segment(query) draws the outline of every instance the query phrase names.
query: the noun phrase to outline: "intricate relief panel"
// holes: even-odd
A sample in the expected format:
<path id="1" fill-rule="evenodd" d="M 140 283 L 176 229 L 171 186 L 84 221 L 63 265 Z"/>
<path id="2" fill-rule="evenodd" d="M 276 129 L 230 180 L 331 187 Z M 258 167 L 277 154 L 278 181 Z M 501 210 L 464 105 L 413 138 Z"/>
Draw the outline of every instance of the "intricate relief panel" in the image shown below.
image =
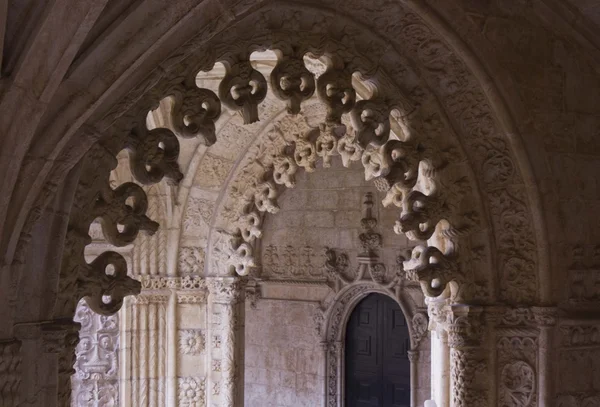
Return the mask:
<path id="1" fill-rule="evenodd" d="M 200 232 L 203 227 L 207 228 L 211 223 L 215 203 L 209 200 L 192 197 L 190 197 L 187 202 L 185 214 L 183 220 L 183 226 L 184 234 L 196 236 L 201 234 Z"/>
<path id="2" fill-rule="evenodd" d="M 592 246 L 577 244 L 572 249 L 569 270 L 567 271 L 569 283 L 568 292 L 568 305 L 577 308 L 596 309 L 600 303 L 600 291 L 598 288 L 600 285 L 600 246 Z"/>
<path id="3" fill-rule="evenodd" d="M 536 389 L 537 379 L 536 369 L 537 363 L 537 340 L 533 337 L 502 337 L 498 342 L 498 364 L 499 370 L 498 395 L 500 405 L 509 407 L 531 407 L 537 405 L 537 387 Z"/>
<path id="4" fill-rule="evenodd" d="M 266 246 L 263 250 L 262 259 L 262 272 L 265 277 L 291 279 L 314 278 L 324 278 L 326 275 L 325 271 L 326 255 L 327 248 L 323 247 L 314 247 L 310 246 L 296 247 L 289 245 L 283 246 L 271 245 Z"/>
<path id="5" fill-rule="evenodd" d="M 76 352 L 75 374 L 72 379 L 73 393 L 72 398 L 74 407 L 93 405 L 94 406 L 118 406 L 119 401 L 118 364 L 119 322 L 118 315 L 110 316 L 104 316 L 94 313 L 83 300 L 78 306 L 75 321 L 81 323 L 80 339 Z"/>
<path id="6" fill-rule="evenodd" d="M 203 352 L 205 348 L 205 337 L 201 330 L 179 330 L 179 349 L 180 353 L 188 355 L 197 355 Z"/>
<path id="7" fill-rule="evenodd" d="M 218 190 L 224 182 L 232 167 L 233 163 L 217 156 L 205 154 L 199 166 L 194 184 L 195 185 L 201 188 L 213 190 Z"/>
<path id="8" fill-rule="evenodd" d="M 204 272 L 205 253 L 203 249 L 199 247 L 181 247 L 179 255 L 179 270 L 181 274 L 200 274 Z"/>
<path id="9" fill-rule="evenodd" d="M 427 315 L 424 313 L 416 313 L 413 317 L 411 323 L 411 337 L 413 348 L 418 348 L 421 342 L 428 334 L 428 323 L 429 323 Z"/>
<path id="10" fill-rule="evenodd" d="M 180 407 L 206 407 L 206 382 L 205 378 L 193 377 L 178 378 L 178 399 Z"/>
<path id="11" fill-rule="evenodd" d="M 500 241 L 507 247 L 500 252 L 500 264 L 503 264 L 501 286 L 504 299 L 516 304 L 529 303 L 534 303 L 537 288 L 535 252 L 535 239 L 528 234 L 531 227 L 523 191 L 516 189 L 499 191 L 492 194 L 494 198 L 491 210 L 498 221 L 497 227 Z"/>

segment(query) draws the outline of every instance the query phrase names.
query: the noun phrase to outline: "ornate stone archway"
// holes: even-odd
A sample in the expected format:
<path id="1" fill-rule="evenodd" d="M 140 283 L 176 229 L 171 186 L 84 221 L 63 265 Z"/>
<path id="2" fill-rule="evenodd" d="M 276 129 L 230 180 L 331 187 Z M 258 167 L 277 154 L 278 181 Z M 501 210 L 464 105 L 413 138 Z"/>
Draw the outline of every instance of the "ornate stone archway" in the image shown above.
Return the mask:
<path id="1" fill-rule="evenodd" d="M 208 261 L 222 266 L 217 275 L 246 274 L 252 265 L 252 243 L 259 235 L 260 212 L 276 212 L 276 184 L 293 185 L 293 175 L 298 167 L 311 168 L 319 157 L 324 159 L 337 152 L 339 145 L 343 158 L 363 160 L 367 178 L 379 177 L 379 185 L 389 192 L 385 202 L 403 209 L 395 228 L 415 239 L 431 239 L 430 246 L 415 249 L 413 259 L 404 263 L 409 278 L 420 281 L 426 295 L 439 296 L 449 284 L 451 298 L 464 301 L 494 297 L 494 280 L 474 275 L 470 247 L 458 242 L 468 236 L 471 246 L 474 239 L 483 245 L 486 253 L 492 245 L 480 231 L 482 215 L 477 201 L 478 187 L 471 180 L 470 168 L 463 163 L 459 145 L 451 137 L 445 138 L 443 129 L 451 131 L 433 95 L 425 88 L 413 83 L 412 90 L 418 97 L 393 96 L 382 91 L 386 87 L 400 91 L 397 81 L 406 83 L 406 72 L 393 72 L 397 77 L 389 77 L 385 67 L 374 72 L 368 58 L 339 58 L 346 52 L 360 52 L 334 42 L 324 43 L 307 34 L 294 45 L 276 43 L 282 54 L 275 72 L 284 71 L 291 80 L 307 73 L 293 68 L 305 51 L 328 55 L 330 59 L 328 70 L 317 80 L 317 88 L 328 109 L 323 125 L 317 130 L 292 133 L 295 138 L 287 141 L 296 148 L 292 155 L 282 149 L 256 178 L 240 199 L 244 204 L 239 212 L 240 220 L 227 234 L 217 233 L 221 241 L 210 252 Z M 145 130 L 141 118 L 148 108 L 138 104 L 129 113 L 118 118 L 115 125 L 128 138 L 111 140 L 97 152 L 101 157 L 105 148 L 116 150 L 126 145 L 130 150 L 132 172 L 143 182 L 153 182 L 164 176 L 177 180 L 182 176 L 172 162 L 176 156 L 176 144 L 173 134 L 162 129 Z M 220 114 L 219 100 L 213 92 L 196 88 L 189 80 L 182 82 L 180 78 L 195 77 L 195 71 L 183 72 L 180 67 L 197 67 L 192 58 L 161 80 L 152 91 L 157 95 L 174 96 L 172 123 L 177 134 L 188 136 L 201 135 L 209 145 L 214 141 L 214 121 Z M 229 109 L 241 111 L 246 123 L 253 123 L 258 117 L 257 106 L 267 90 L 262 75 L 252 68 L 247 59 L 251 45 L 236 44 L 234 48 L 227 47 L 214 59 L 224 61 L 226 72 L 218 95 Z M 108 229 L 104 231 L 117 244 L 128 243 L 140 228 L 152 230 L 157 227 L 144 214 L 143 197 L 132 219 L 133 232 L 125 235 L 117 230 L 115 220 L 128 210 L 117 201 L 122 196 L 141 196 L 131 184 L 116 193 L 106 189 L 112 212 L 102 213 Z M 279 22 L 317 21 L 323 17 L 310 11 L 283 8 L 262 14 L 270 31 L 277 33 Z M 361 71 L 378 88 L 371 98 L 354 104 L 355 91 L 349 81 L 353 70 Z M 531 295 L 535 281 L 526 276 L 534 272 L 529 260 L 517 267 L 521 272 L 501 281 Z M 389 139 L 389 115 L 392 109 L 397 111 L 405 133 L 401 139 Z M 505 183 L 513 178 L 512 168 L 494 151 L 492 161 L 481 165 L 495 165 L 493 160 L 499 160 L 510 172 L 484 181 Z M 259 84 L 255 93 L 241 95 L 237 101 L 229 98 L 229 88 L 243 89 L 250 80 Z M 354 133 L 347 133 L 340 120 L 345 112 L 352 112 Z M 337 99 L 328 94 L 326 88 L 336 85 L 343 96 Z M 449 51 L 441 43 L 427 44 L 432 52 Z M 96 275 L 84 266 L 82 283 Z M 271 39 L 263 39 L 257 34 L 259 47 L 271 46 Z M 479 124 L 484 123 L 478 111 L 475 131 L 481 131 Z M 204 53 L 202 65 L 206 67 L 212 56 Z M 99 290 L 96 294 L 96 308 L 102 308 Z M 482 270 L 492 273 L 489 258 Z M 129 109 L 121 105 L 113 111 L 119 114 Z M 290 100 L 307 98 L 292 92 Z M 112 254 L 111 264 L 123 271 Z M 82 193 L 91 194 L 86 180 Z M 419 26 L 419 34 L 432 33 Z M 517 302 L 527 299 L 509 294 Z M 76 196 L 76 203 L 85 202 L 85 198 Z M 296 104 L 290 104 L 290 112 L 296 112 Z M 201 109 L 196 104 L 199 99 L 205 103 Z M 164 145 L 158 151 L 152 142 Z M 127 133 L 133 121 L 135 131 Z M 194 49 L 198 56 L 203 54 L 200 49 Z M 217 44 L 208 44 L 215 49 L 220 49 Z M 380 41 L 375 35 L 369 41 Z M 77 257 L 69 256 L 71 262 Z"/>
<path id="2" fill-rule="evenodd" d="M 332 60 L 316 90 L 330 109 L 322 127 L 310 134 L 297 134 L 294 153 L 280 152 L 269 169 L 258 177 L 240 223 L 223 235 L 220 263 L 229 265 L 218 275 L 246 274 L 261 212 L 273 211 L 277 185 L 292 183 L 292 165 L 309 168 L 317 157 L 326 158 L 340 146 L 371 148 L 361 155 L 368 177 L 378 177 L 378 184 L 388 192 L 387 203 L 402 208 L 397 230 L 420 239 L 431 239 L 427 247 L 419 248 L 404 266 L 411 279 L 420 281 L 426 294 L 438 297 L 448 286 L 451 299 L 485 304 L 501 301 L 511 305 L 529 305 L 540 299 L 537 250 L 528 194 L 519 166 L 510 149 L 510 141 L 501 131 L 485 92 L 459 56 L 416 15 L 408 13 L 400 22 L 384 26 L 398 37 L 390 47 L 386 38 L 350 19 L 334 17 L 331 11 L 285 4 L 281 7 L 266 6 L 235 21 L 220 40 L 193 39 L 164 62 L 126 98 L 82 131 L 92 140 L 103 139 L 92 147 L 78 171 L 78 182 L 65 245 L 71 249 L 63 257 L 59 296 L 52 318 L 69 320 L 80 297 L 89 297 L 92 306 L 105 313 L 116 312 L 124 295 L 137 292 L 140 286 L 126 277 L 126 264 L 118 254 L 105 254 L 89 265 L 82 256 L 90 224 L 97 216 L 103 220 L 105 232 L 116 246 L 132 242 L 139 230 L 156 231 L 157 225 L 146 216 L 146 197 L 141 189 L 130 183 L 113 190 L 107 179 L 120 149 L 130 149 L 132 171 L 140 183 L 153 183 L 164 177 L 177 181 L 182 177 L 176 163 L 178 146 L 173 131 L 145 127 L 146 115 L 165 95 L 174 97 L 173 124 L 178 136 L 201 136 L 208 145 L 214 141 L 214 120 L 220 115 L 220 103 L 241 112 L 247 122 L 257 119 L 256 104 L 267 87 L 251 67 L 247 59 L 252 50 L 273 47 L 282 52 L 277 69 L 292 78 L 291 84 L 306 75 L 299 62 L 305 52 L 327 56 Z M 196 87 L 193 79 L 199 69 L 209 69 L 217 59 L 224 62 L 226 71 L 221 95 Z M 352 73 L 359 72 L 377 90 L 370 99 L 352 103 Z M 389 113 L 395 109 L 405 132 L 403 139 L 386 140 Z M 229 98 L 227 90 L 249 79 L 257 83 L 258 91 L 249 96 L 240 84 L 242 103 Z M 292 112 L 306 95 L 281 88 L 278 95 L 289 100 Z M 354 116 L 355 134 L 344 134 L 341 129 L 341 114 L 349 112 Z M 338 85 L 348 100 L 333 98 L 325 89 Z M 63 376 L 69 374 L 68 357 L 61 355 Z M 58 166 L 50 176 L 60 178 L 66 169 Z M 105 272 L 109 265 L 116 270 L 113 276 Z M 272 171 L 273 179 L 259 179 Z M 35 212 L 26 224 L 35 224 Z M 134 198 L 134 206 L 127 205 L 127 198 Z M 370 110 L 369 121 L 360 117 Z M 112 297 L 107 304 L 103 299 L 107 293 Z M 249 39 L 238 33 L 254 33 Z M 343 148 L 349 159 L 356 157 Z M 256 28 L 256 17 L 264 24 Z M 288 26 L 296 33 L 290 38 Z M 27 242 L 27 227 L 22 240 Z"/>

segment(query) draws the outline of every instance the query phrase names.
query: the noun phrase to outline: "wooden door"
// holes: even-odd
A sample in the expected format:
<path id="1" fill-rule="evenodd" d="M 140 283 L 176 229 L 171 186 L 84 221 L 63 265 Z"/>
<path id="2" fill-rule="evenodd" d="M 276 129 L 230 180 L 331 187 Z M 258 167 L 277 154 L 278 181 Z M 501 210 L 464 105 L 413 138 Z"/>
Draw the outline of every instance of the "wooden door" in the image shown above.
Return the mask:
<path id="1" fill-rule="evenodd" d="M 345 407 L 410 407 L 410 363 L 406 352 L 410 349 L 410 338 L 405 318 L 398 304 L 389 297 L 378 294 L 370 294 L 357 305 L 351 315 L 346 328 L 345 373 Z"/>

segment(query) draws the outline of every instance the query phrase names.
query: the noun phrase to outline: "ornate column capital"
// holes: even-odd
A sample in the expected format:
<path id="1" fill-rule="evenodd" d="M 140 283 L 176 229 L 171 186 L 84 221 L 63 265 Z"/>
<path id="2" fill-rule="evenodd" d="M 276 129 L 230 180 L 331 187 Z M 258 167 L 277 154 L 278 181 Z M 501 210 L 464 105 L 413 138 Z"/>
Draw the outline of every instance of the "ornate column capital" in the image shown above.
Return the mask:
<path id="1" fill-rule="evenodd" d="M 245 290 L 246 280 L 238 277 L 209 277 L 207 280 L 207 285 L 211 301 L 222 303 L 237 303 L 243 301 L 245 296 Z"/>
<path id="2" fill-rule="evenodd" d="M 447 319 L 448 343 L 451 350 L 451 365 L 452 407 L 481 407 L 489 405 L 489 390 L 490 382 L 488 373 L 489 355 L 486 349 L 484 307 L 462 304 L 447 306 Z"/>
<path id="3" fill-rule="evenodd" d="M 416 363 L 419 361 L 420 355 L 420 351 L 411 350 L 407 352 L 408 358 L 411 363 Z"/>
<path id="4" fill-rule="evenodd" d="M 448 344 L 452 348 L 476 347 L 481 345 L 483 341 L 484 331 L 484 325 L 482 320 L 483 308 L 479 306 L 461 305 L 450 305 L 448 311 L 447 318 Z"/>

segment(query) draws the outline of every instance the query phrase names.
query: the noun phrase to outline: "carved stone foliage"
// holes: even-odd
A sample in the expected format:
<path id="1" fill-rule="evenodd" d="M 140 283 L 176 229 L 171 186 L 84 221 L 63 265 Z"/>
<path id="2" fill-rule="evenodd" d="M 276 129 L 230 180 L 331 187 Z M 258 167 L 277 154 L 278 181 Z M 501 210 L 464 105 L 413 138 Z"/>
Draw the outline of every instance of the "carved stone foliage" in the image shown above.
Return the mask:
<path id="1" fill-rule="evenodd" d="M 119 329 L 118 315 L 106 316 L 94 313 L 85 302 L 80 302 L 74 321 L 81 323 L 80 340 L 76 350 L 75 374 L 72 379 L 73 393 L 72 398 L 75 406 L 94 405 L 119 406 L 118 361 Z"/>
<path id="2" fill-rule="evenodd" d="M 184 407 L 206 407 L 206 379 L 198 377 L 184 377 L 178 379 L 178 396 L 179 406 Z"/>
<path id="3" fill-rule="evenodd" d="M 205 348 L 205 337 L 203 333 L 199 330 L 179 330 L 179 349 L 180 353 L 188 355 L 197 355 L 203 352 Z"/>
<path id="4" fill-rule="evenodd" d="M 244 288 L 245 282 L 237 277 L 227 277 L 223 278 L 210 278 L 207 282 L 210 294 L 215 302 L 222 302 L 232 304 L 240 302 L 244 297 Z"/>
<path id="5" fill-rule="evenodd" d="M 252 243 L 261 236 L 261 218 L 258 212 L 276 213 L 277 209 L 278 184 L 292 188 L 295 184 L 294 175 L 300 167 L 312 172 L 318 159 L 322 158 L 326 167 L 332 155 L 342 154 L 346 166 L 351 160 L 359 160 L 367 145 L 382 146 L 380 151 L 376 148 L 369 151 L 367 161 L 363 160 L 367 178 L 388 176 L 386 190 L 395 187 L 386 200 L 390 203 L 396 203 L 404 210 L 399 222 L 403 225 L 401 233 L 413 233 L 416 238 L 424 239 L 422 224 L 427 223 L 430 237 L 436 225 L 444 216 L 439 203 L 440 199 L 448 200 L 450 196 L 443 196 L 415 190 L 409 195 L 402 192 L 415 187 L 419 175 L 418 164 L 422 157 L 422 149 L 418 150 L 415 143 L 403 145 L 400 140 L 392 140 L 387 144 L 390 132 L 388 116 L 394 103 L 383 98 L 361 102 L 355 106 L 357 110 L 353 116 L 357 133 L 363 144 L 355 140 L 349 143 L 354 133 L 342 124 L 342 116 L 353 108 L 355 93 L 347 72 L 339 67 L 330 66 L 319 78 L 316 90 L 329 112 L 318 128 L 307 126 L 303 120 L 282 122 L 284 126 L 277 124 L 266 137 L 266 142 L 251 149 L 250 157 L 231 186 L 225 203 L 223 216 L 228 231 L 241 237 L 240 241 Z M 432 177 L 434 160 L 428 164 L 432 170 L 424 177 L 429 177 L 427 182 L 436 184 Z M 377 277 L 381 268 L 374 265 L 371 270 Z M 281 68 L 292 63 L 283 59 L 279 61 Z M 336 147 L 341 139 L 345 140 L 343 148 Z M 273 80 L 279 84 L 282 79 L 275 75 Z M 412 160 L 410 165 L 405 164 L 403 159 Z M 294 113 L 298 102 L 294 102 Z M 378 163 L 385 164 L 383 169 Z"/>
<path id="6" fill-rule="evenodd" d="M 199 276 L 191 276 L 191 275 L 180 277 L 152 276 L 145 275 L 141 276 L 135 276 L 140 280 L 143 291 L 152 290 L 172 289 L 181 290 L 195 290 L 206 289 L 206 283 L 205 279 Z"/>
<path id="7" fill-rule="evenodd" d="M 498 340 L 498 373 L 499 377 L 498 386 L 498 395 L 501 405 L 520 407 L 528 407 L 537 405 L 537 375 L 536 371 L 537 363 L 537 342 L 535 338 L 531 337 L 518 337 L 503 337 Z"/>
<path id="8" fill-rule="evenodd" d="M 531 236 L 527 237 L 531 226 L 526 207 L 524 192 L 520 190 L 505 190 L 493 193 L 494 198 L 492 211 L 496 217 L 500 242 L 504 242 L 505 248 L 500 253 L 502 269 L 501 287 L 504 299 L 512 303 L 521 304 L 534 302 L 537 290 L 535 247 L 535 239 Z"/>
<path id="9" fill-rule="evenodd" d="M 291 245 L 281 246 L 271 244 L 263 248 L 261 267 L 263 277 L 290 279 L 321 278 L 325 277 L 326 261 L 326 248 L 309 246 L 297 247 Z"/>
<path id="10" fill-rule="evenodd" d="M 218 190 L 224 182 L 233 164 L 232 162 L 228 161 L 221 157 L 209 154 L 205 154 L 199 166 L 194 184 L 199 187 L 212 190 Z"/>
<path id="11" fill-rule="evenodd" d="M 451 368 L 452 406 L 459 407 L 481 407 L 488 406 L 488 394 L 486 390 L 487 384 L 485 380 L 487 366 L 485 360 L 482 356 L 480 350 L 469 348 L 464 348 L 460 349 L 451 349 Z"/>
<path id="12" fill-rule="evenodd" d="M 181 247 L 179 255 L 179 269 L 180 273 L 184 274 L 196 274 L 203 273 L 204 269 L 205 253 L 203 249 L 199 247 Z"/>
<path id="13" fill-rule="evenodd" d="M 421 342 L 428 334 L 428 316 L 424 313 L 416 313 L 413 317 L 411 323 L 411 337 L 413 348 L 418 348 Z"/>
<path id="14" fill-rule="evenodd" d="M 221 104 L 217 96 L 211 91 L 207 89 L 200 89 L 195 86 L 184 86 L 176 87 L 171 91 L 173 98 L 173 102 L 171 112 L 173 127 L 177 134 L 186 138 L 193 138 L 201 135 L 206 146 L 214 144 L 216 140 L 215 131 L 215 122 L 219 117 L 221 113 Z"/>
<path id="15" fill-rule="evenodd" d="M 207 227 L 210 225 L 213 214 L 214 202 L 206 199 L 192 197 L 188 199 L 185 215 L 183 221 L 183 229 L 185 234 L 194 236 L 200 234 L 201 227 Z"/>
<path id="16" fill-rule="evenodd" d="M 21 344 L 19 341 L 9 341 L 5 342 L 0 342 L 0 405 L 10 406 L 14 406 L 18 405 L 19 392 L 19 388 L 21 380 L 21 365 L 22 359 L 20 354 Z"/>

